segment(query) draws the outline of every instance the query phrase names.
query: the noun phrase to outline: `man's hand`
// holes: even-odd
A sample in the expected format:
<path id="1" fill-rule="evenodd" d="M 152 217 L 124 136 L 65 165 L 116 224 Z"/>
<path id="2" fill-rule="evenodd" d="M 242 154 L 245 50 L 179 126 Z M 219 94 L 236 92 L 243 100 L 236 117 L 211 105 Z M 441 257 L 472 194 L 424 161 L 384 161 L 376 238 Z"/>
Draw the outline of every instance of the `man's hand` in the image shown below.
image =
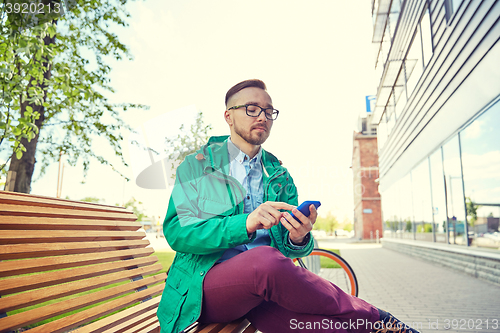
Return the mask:
<path id="1" fill-rule="evenodd" d="M 277 209 L 290 210 L 294 209 L 294 206 L 283 202 L 271 202 L 269 201 L 262 204 L 258 207 L 251 213 L 247 216 L 246 225 L 247 231 L 249 235 L 253 233 L 259 229 L 269 229 L 273 226 L 278 224 L 283 215 L 284 214 Z"/>
<path id="2" fill-rule="evenodd" d="M 287 212 L 285 212 L 280 220 L 283 225 L 289 230 L 289 236 L 291 241 L 295 244 L 299 244 L 303 241 L 305 236 L 313 229 L 313 225 L 316 221 L 317 217 L 317 211 L 314 205 L 312 203 L 309 207 L 310 214 L 308 218 L 297 209 L 295 208 L 291 211 L 302 223 L 302 224 L 296 220 Z"/>

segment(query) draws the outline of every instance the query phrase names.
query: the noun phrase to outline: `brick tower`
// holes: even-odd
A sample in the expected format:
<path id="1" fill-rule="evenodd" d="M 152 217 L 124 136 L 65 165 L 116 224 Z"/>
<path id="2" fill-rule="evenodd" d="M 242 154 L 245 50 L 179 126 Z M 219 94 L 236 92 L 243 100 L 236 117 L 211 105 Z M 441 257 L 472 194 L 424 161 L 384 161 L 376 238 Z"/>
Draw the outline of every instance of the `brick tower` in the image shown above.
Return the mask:
<path id="1" fill-rule="evenodd" d="M 354 131 L 353 138 L 353 152 L 352 165 L 354 189 L 354 223 L 355 237 L 364 240 L 376 239 L 378 229 L 379 237 L 382 237 L 383 229 L 382 230 L 381 198 L 378 189 L 378 150 L 377 143 L 376 128 L 371 126 L 371 114 L 368 114 L 364 117 L 360 117 L 359 122 L 359 132 Z"/>

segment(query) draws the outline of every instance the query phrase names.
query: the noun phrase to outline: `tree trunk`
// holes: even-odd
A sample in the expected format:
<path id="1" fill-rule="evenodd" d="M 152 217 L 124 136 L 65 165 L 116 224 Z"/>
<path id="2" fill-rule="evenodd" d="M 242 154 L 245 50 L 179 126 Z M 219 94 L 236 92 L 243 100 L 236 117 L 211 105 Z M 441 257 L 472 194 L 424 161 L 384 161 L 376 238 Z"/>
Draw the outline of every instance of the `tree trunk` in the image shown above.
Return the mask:
<path id="1" fill-rule="evenodd" d="M 38 134 L 29 142 L 24 138 L 21 139 L 21 143 L 26 147 L 26 151 L 22 155 L 21 159 L 17 159 L 16 154 L 13 152 L 9 169 L 9 173 L 13 172 L 14 176 L 13 178 L 15 183 L 13 186 L 13 192 L 30 193 L 31 187 L 31 183 L 36 160 L 35 157 L 37 145 L 40 133 L 42 130 L 42 126 L 45 119 L 45 109 L 43 105 L 37 105 L 25 103 L 21 103 L 20 108 L 21 114 L 24 114 L 27 105 L 32 107 L 34 112 L 37 111 L 40 115 L 39 119 L 35 120 L 35 124 L 38 128 Z M 42 65 L 48 70 L 44 73 L 44 79 L 49 80 L 51 76 L 51 66 L 48 62 L 44 62 Z M 44 44 L 49 45 L 55 42 L 55 34 L 52 38 L 47 35 L 44 39 Z M 47 86 L 44 81 L 41 85 L 41 87 L 45 92 L 43 100 L 46 101 L 46 92 Z M 12 184 L 8 187 L 12 189 Z"/>

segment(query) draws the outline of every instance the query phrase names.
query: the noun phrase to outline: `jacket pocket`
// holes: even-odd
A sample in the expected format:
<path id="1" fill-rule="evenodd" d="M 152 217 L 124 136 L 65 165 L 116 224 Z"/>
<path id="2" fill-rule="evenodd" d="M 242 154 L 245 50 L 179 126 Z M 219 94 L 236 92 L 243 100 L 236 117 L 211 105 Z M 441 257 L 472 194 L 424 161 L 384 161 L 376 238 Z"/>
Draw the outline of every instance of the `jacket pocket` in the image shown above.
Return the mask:
<path id="1" fill-rule="evenodd" d="M 183 304 L 185 300 L 188 289 L 191 283 L 192 276 L 191 276 L 179 268 L 171 270 L 167 278 L 165 287 L 159 309 L 161 312 L 161 317 L 169 324 L 174 318 L 178 318 Z"/>
<path id="2" fill-rule="evenodd" d="M 232 215 L 234 212 L 234 207 L 229 204 L 216 201 L 206 198 L 200 198 L 198 202 L 199 218 L 206 219 L 212 218 L 218 216 L 224 217 Z"/>

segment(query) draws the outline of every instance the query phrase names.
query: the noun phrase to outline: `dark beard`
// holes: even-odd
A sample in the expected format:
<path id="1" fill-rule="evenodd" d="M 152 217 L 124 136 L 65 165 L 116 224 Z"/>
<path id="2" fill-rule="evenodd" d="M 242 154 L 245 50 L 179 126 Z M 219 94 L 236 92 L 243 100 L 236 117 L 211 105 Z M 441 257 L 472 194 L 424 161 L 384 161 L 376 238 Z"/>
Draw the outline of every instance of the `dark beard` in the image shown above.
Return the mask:
<path id="1" fill-rule="evenodd" d="M 235 132 L 247 142 L 253 145 L 260 145 L 264 143 L 267 139 L 269 137 L 270 131 L 271 130 L 266 127 L 266 132 L 262 132 L 260 136 L 252 136 L 251 129 L 250 131 L 245 133 L 246 132 L 241 131 L 235 122 L 234 127 Z"/>

